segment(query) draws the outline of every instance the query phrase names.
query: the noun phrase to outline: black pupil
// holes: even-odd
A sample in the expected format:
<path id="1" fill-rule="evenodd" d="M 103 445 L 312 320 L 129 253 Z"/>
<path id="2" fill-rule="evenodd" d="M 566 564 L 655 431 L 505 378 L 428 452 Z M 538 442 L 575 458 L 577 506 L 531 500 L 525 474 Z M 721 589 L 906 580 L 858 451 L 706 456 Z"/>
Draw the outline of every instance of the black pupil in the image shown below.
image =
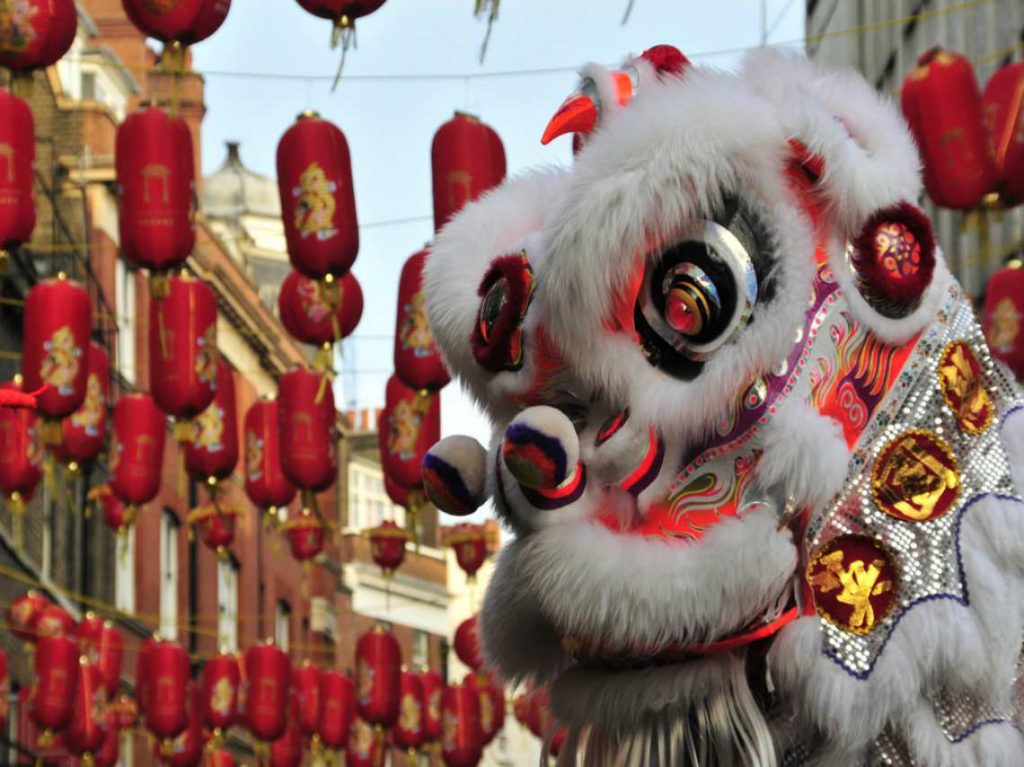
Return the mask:
<path id="1" fill-rule="evenodd" d="M 507 281 L 503 278 L 497 281 L 487 292 L 483 300 L 480 311 L 480 332 L 484 341 L 489 341 L 491 332 L 500 317 L 506 301 L 507 293 Z"/>
<path id="2" fill-rule="evenodd" d="M 665 295 L 660 288 L 666 273 L 677 264 L 687 261 L 699 266 L 717 290 L 721 306 L 720 311 L 708 313 L 707 319 L 700 331 L 690 339 L 695 343 L 705 343 L 712 340 L 722 332 L 727 318 L 732 315 L 737 299 L 737 288 L 733 277 L 727 266 L 711 253 L 706 243 L 689 241 L 678 244 L 664 252 L 653 276 L 651 284 L 651 298 L 659 312 L 664 317 L 666 312 Z M 687 277 L 683 277 L 691 293 L 702 294 L 702 290 Z"/>

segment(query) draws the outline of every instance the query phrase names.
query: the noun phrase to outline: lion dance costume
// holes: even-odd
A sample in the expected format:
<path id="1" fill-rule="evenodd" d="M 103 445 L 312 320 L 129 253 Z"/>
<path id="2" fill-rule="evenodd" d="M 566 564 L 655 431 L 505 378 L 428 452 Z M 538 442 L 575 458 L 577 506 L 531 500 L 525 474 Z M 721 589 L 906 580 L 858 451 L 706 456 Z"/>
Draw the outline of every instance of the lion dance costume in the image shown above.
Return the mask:
<path id="1" fill-rule="evenodd" d="M 481 613 L 486 658 L 507 680 L 549 685 L 555 715 L 568 729 L 560 765 L 1023 765 L 1024 516 L 1021 393 L 989 353 L 971 306 L 944 263 L 927 218 L 914 204 L 921 192 L 917 153 L 901 117 L 855 74 L 819 72 L 808 60 L 770 51 L 750 53 L 737 75 L 691 65 L 675 48 L 659 45 L 614 71 L 590 64 L 544 137 L 575 131 L 584 143 L 571 169 L 534 172 L 510 181 L 467 208 L 437 237 L 426 270 L 429 320 L 448 363 L 494 421 L 490 448 L 462 436 L 437 443 L 424 460 L 425 485 L 436 504 L 449 513 L 466 514 L 490 497 L 516 539 L 503 549 Z"/>

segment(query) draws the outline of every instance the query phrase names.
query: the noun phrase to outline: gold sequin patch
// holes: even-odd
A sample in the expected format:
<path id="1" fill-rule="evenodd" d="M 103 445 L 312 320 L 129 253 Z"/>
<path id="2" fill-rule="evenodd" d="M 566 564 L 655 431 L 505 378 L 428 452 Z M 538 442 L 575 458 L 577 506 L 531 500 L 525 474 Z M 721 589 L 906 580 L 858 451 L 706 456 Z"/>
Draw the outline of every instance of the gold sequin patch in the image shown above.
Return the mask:
<path id="1" fill-rule="evenodd" d="M 922 522 L 940 517 L 952 508 L 958 498 L 961 487 L 959 466 L 950 448 L 941 438 L 927 430 L 915 429 L 903 433 L 889 442 L 878 456 L 872 474 L 872 498 L 878 508 L 891 516 L 905 521 Z"/>
<path id="2" fill-rule="evenodd" d="M 940 358 L 938 369 L 939 386 L 946 404 L 954 415 L 961 430 L 970 435 L 976 435 L 985 431 L 992 424 L 994 413 L 992 399 L 984 387 L 981 367 L 971 347 L 962 339 L 950 343 L 946 346 Z"/>
<path id="3" fill-rule="evenodd" d="M 892 557 L 879 541 L 860 535 L 841 535 L 829 541 L 813 555 L 806 572 L 807 583 L 812 593 L 816 610 L 822 618 L 844 630 L 854 634 L 867 634 L 882 622 L 897 602 L 898 584 L 898 572 Z"/>

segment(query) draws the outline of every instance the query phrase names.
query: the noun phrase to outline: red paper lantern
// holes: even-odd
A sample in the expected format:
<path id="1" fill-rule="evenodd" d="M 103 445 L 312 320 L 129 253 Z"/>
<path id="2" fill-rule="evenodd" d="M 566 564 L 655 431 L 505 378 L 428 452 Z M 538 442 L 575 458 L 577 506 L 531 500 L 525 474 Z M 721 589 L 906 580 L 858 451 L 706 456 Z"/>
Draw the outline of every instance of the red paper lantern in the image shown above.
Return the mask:
<path id="1" fill-rule="evenodd" d="M 461 662 L 474 671 L 479 671 L 483 666 L 483 661 L 480 654 L 480 643 L 478 629 L 477 616 L 474 615 L 461 623 L 456 630 L 454 637 L 454 648 L 457 656 Z"/>
<path id="2" fill-rule="evenodd" d="M 155 648 L 161 640 L 158 635 L 154 635 L 141 641 L 138 648 L 135 683 L 135 692 L 140 716 L 144 714 L 148 706 L 149 693 L 151 688 L 150 681 L 150 659 Z"/>
<path id="3" fill-rule="evenodd" d="M 170 741 L 158 746 L 158 753 L 165 767 L 198 767 L 202 760 L 204 744 L 198 686 L 193 682 L 189 682 L 186 693 L 188 722 L 184 730 Z"/>
<path id="4" fill-rule="evenodd" d="M 396 505 L 406 508 L 414 507 L 416 508 L 423 503 L 423 491 L 417 488 L 410 489 L 400 484 L 387 474 L 384 474 L 384 487 L 389 499 Z"/>
<path id="5" fill-rule="evenodd" d="M 30 629 L 37 639 L 56 636 L 73 636 L 75 627 L 74 619 L 67 611 L 55 604 L 47 604 L 34 614 L 30 623 Z"/>
<path id="6" fill-rule="evenodd" d="M 35 682 L 29 706 L 29 714 L 34 725 L 43 732 L 42 743 L 49 742 L 55 732 L 62 730 L 67 726 L 71 718 L 75 691 L 78 679 L 79 651 L 76 642 L 67 635 L 41 637 L 37 640 L 34 658 Z"/>
<path id="7" fill-rule="evenodd" d="M 238 659 L 232 654 L 220 654 L 206 661 L 203 667 L 199 701 L 200 714 L 204 725 L 217 735 L 234 723 L 238 704 L 238 693 L 240 682 Z"/>
<path id="8" fill-rule="evenodd" d="M 439 231 L 464 205 L 502 182 L 506 171 L 506 160 L 502 142 L 494 130 L 474 116 L 456 112 L 453 118 L 440 127 L 433 138 L 431 154 L 432 162 L 435 231 Z"/>
<path id="9" fill-rule="evenodd" d="M 386 754 L 385 735 L 384 729 L 379 725 L 373 726 L 362 719 L 357 717 L 352 725 L 348 740 L 348 745 L 345 756 L 347 767 L 383 767 Z"/>
<path id="10" fill-rule="evenodd" d="M 190 419 L 202 413 L 213 401 L 218 385 L 219 376 L 216 328 L 217 311 L 215 294 L 209 286 L 188 274 L 169 278 L 166 297 L 150 303 L 149 360 L 151 388 L 154 400 L 165 413 L 180 419 Z M 191 436 L 191 427 L 182 427 L 177 434 L 183 441 Z"/>
<path id="11" fill-rule="evenodd" d="M 295 269 L 308 277 L 320 279 L 330 275 L 339 277 L 347 272 L 356 258 L 360 246 L 349 150 L 344 134 L 334 125 L 312 112 L 305 112 L 282 136 L 277 149 L 277 174 L 283 221 L 289 257 Z"/>
<path id="12" fill-rule="evenodd" d="M 119 217 L 121 250 L 127 262 L 151 270 L 151 284 L 154 297 L 161 298 L 167 292 L 163 274 L 173 268 L 184 264 L 194 245 L 194 158 L 191 134 L 184 120 L 169 115 L 158 107 L 152 106 L 131 113 L 117 129 L 115 152 L 116 176 L 121 189 Z"/>
<path id="13" fill-rule="evenodd" d="M 25 0 L 18 3 L 8 3 L 0 7 L 0 67 L 18 71 L 28 71 L 45 68 L 54 64 L 67 52 L 74 40 L 77 29 L 77 11 L 73 0 Z"/>
<path id="14" fill-rule="evenodd" d="M 985 89 L 982 101 L 985 118 L 991 143 L 1000 200 L 1004 206 L 1011 207 L 1024 202 L 1024 119 L 1021 98 L 1024 93 L 1024 62 L 1018 62 L 1001 67 L 990 79 Z"/>
<path id="15" fill-rule="evenodd" d="M 35 148 L 33 115 L 27 103 L 5 89 L 0 88 L 0 146 L 8 146 L 0 171 L 0 251 L 30 240 L 36 218 L 33 195 Z M 10 13 L 13 6 L 8 5 L 0 14 Z"/>
<path id="16" fill-rule="evenodd" d="M 246 725 L 254 737 L 262 741 L 271 742 L 283 735 L 286 723 L 286 707 L 291 676 L 291 664 L 287 654 L 271 642 L 251 647 L 245 652 L 246 700 L 245 713 Z"/>
<path id="17" fill-rule="evenodd" d="M 127 512 L 127 507 L 114 495 L 109 483 L 93 487 L 87 495 L 87 500 L 95 505 L 99 509 L 105 524 L 113 531 L 119 533 L 126 532 L 132 521 Z"/>
<path id="18" fill-rule="evenodd" d="M 140 699 L 146 726 L 158 740 L 169 741 L 181 734 L 189 724 L 189 714 L 188 685 L 190 673 L 189 657 L 185 649 L 178 643 L 167 641 L 157 641 L 148 649 L 145 667 L 146 683 L 145 699 Z"/>
<path id="19" fill-rule="evenodd" d="M 336 751 L 345 748 L 354 715 L 354 687 L 352 679 L 347 675 L 335 670 L 327 670 L 322 673 L 320 692 L 321 704 L 320 719 L 317 730 L 325 747 Z"/>
<path id="20" fill-rule="evenodd" d="M 475 690 L 479 698 L 480 722 L 484 745 L 489 744 L 503 727 L 505 718 L 505 693 L 503 687 L 497 683 L 489 672 L 479 672 L 468 674 L 462 684 Z"/>
<path id="21" fill-rule="evenodd" d="M 475 689 L 464 685 L 450 685 L 445 687 L 442 693 L 442 727 L 441 750 L 444 763 L 449 767 L 475 767 L 481 758 L 483 746 L 483 735 L 480 722 L 479 697 Z"/>
<path id="22" fill-rule="evenodd" d="M 48 278 L 36 284 L 28 293 L 24 309 L 24 331 L 22 369 L 25 390 L 34 391 L 46 385 L 37 398 L 37 412 L 48 419 L 59 419 L 72 413 L 80 407 L 85 399 L 89 368 L 89 340 L 92 317 L 91 302 L 85 287 L 61 274 L 54 278 Z M 47 439 L 48 444 L 59 444 L 60 435 L 59 426 L 51 437 Z"/>
<path id="23" fill-rule="evenodd" d="M 60 457 L 72 470 L 94 459 L 105 445 L 109 387 L 109 358 L 105 349 L 93 340 L 90 345 L 88 370 L 85 400 L 76 411 L 61 422 L 62 435 L 59 451 Z"/>
<path id="24" fill-rule="evenodd" d="M 1024 374 L 1024 309 L 1024 270 L 1017 261 L 994 272 L 987 285 L 982 316 L 982 323 L 988 344 L 993 355 L 1006 364 L 1019 380 Z"/>
<path id="25" fill-rule="evenodd" d="M 186 470 L 196 481 L 204 481 L 211 485 L 230 476 L 237 466 L 239 446 L 234 378 L 231 366 L 219 355 L 217 359 L 215 394 L 213 401 L 192 420 L 193 429 L 190 441 L 184 444 Z"/>
<path id="26" fill-rule="evenodd" d="M 109 712 L 109 706 L 102 746 L 93 756 L 93 767 L 116 767 L 119 758 L 120 742 L 121 734 Z"/>
<path id="27" fill-rule="evenodd" d="M 995 173 L 983 122 L 982 101 L 970 60 L 959 54 L 934 47 L 919 57 L 917 66 L 904 81 L 901 94 L 902 109 L 918 147 L 924 166 L 924 183 L 930 197 L 938 206 L 956 209 L 974 208 L 995 186 Z"/>
<path id="28" fill-rule="evenodd" d="M 419 487 L 421 483 L 421 463 L 428 450 L 440 439 L 440 399 L 438 394 L 421 394 L 403 384 L 395 375 L 386 383 L 385 406 L 378 429 L 378 437 L 382 463 L 385 475 L 407 488 Z"/>
<path id="29" fill-rule="evenodd" d="M 476 574 L 487 558 L 487 548 L 490 536 L 485 526 L 464 523 L 449 527 L 445 537 L 447 543 L 454 549 L 457 562 L 470 580 L 474 579 Z"/>
<path id="30" fill-rule="evenodd" d="M 301 734 L 307 737 L 314 737 L 318 732 L 322 716 L 322 702 L 321 698 L 322 670 L 311 662 L 305 661 L 293 673 L 293 686 L 297 701 L 298 723 Z"/>
<path id="31" fill-rule="evenodd" d="M 324 546 L 326 526 L 309 508 L 303 508 L 298 515 L 291 518 L 281 524 L 280 529 L 287 537 L 292 556 L 298 561 L 304 563 L 309 562 L 322 552 Z"/>
<path id="32" fill-rule="evenodd" d="M 523 726 L 527 726 L 529 711 L 529 700 L 528 695 L 524 693 L 520 693 L 513 701 L 513 713 L 517 721 Z"/>
<path id="33" fill-rule="evenodd" d="M 359 638 L 356 647 L 356 708 L 359 716 L 371 724 L 389 727 L 395 723 L 399 714 L 401 651 L 397 641 L 392 634 L 378 624 Z"/>
<path id="34" fill-rule="evenodd" d="M 97 667 L 91 663 L 83 656 L 80 660 L 76 688 L 73 698 L 72 711 L 68 725 L 64 733 L 64 741 L 69 750 L 81 758 L 87 763 L 93 761 L 93 754 L 100 750 L 105 739 L 107 726 L 106 715 L 106 698 L 102 677 Z"/>
<path id="35" fill-rule="evenodd" d="M 109 463 L 111 489 L 117 498 L 130 507 L 142 505 L 153 499 L 159 493 L 165 439 L 166 419 L 152 398 L 145 394 L 129 394 L 121 397 L 115 405 L 112 422 L 112 438 Z M 135 514 L 134 508 L 129 508 L 126 512 L 131 523 Z"/>
<path id="36" fill-rule="evenodd" d="M 286 330 L 297 340 L 304 343 L 321 346 L 331 344 L 350 335 L 359 323 L 364 309 L 364 301 L 360 285 L 351 271 L 339 279 L 315 280 L 293 271 L 285 279 L 281 286 L 278 302 L 280 320 Z"/>
<path id="37" fill-rule="evenodd" d="M 42 476 L 43 450 L 41 442 L 41 426 L 35 412 L 28 408 L 0 407 L 0 490 L 3 494 L 6 505 L 17 518 L 24 510 L 25 504 L 31 499 Z M 0 389 L 24 390 L 18 375 L 14 382 L 0 385 Z"/>
<path id="38" fill-rule="evenodd" d="M 231 0 L 179 0 L 161 3 L 150 0 L 121 0 L 125 11 L 132 24 L 146 35 L 166 43 L 173 42 L 189 45 L 199 42 L 211 35 L 221 26 L 230 9 Z"/>
<path id="39" fill-rule="evenodd" d="M 295 488 L 281 470 L 279 428 L 279 407 L 276 400 L 261 400 L 250 406 L 245 418 L 245 454 L 246 458 L 245 489 L 248 497 L 254 505 L 269 510 L 276 516 L 277 508 L 287 506 L 294 498 Z"/>
<path id="40" fill-rule="evenodd" d="M 399 715 L 392 732 L 393 741 L 395 745 L 409 752 L 410 763 L 414 763 L 416 751 L 424 741 L 425 734 L 423 724 L 423 689 L 420 680 L 416 674 L 408 671 L 402 671 L 400 677 L 400 698 Z"/>
<path id="41" fill-rule="evenodd" d="M 292 690 L 289 696 L 289 713 L 288 720 L 282 735 L 270 744 L 270 767 L 301 767 L 303 752 L 303 734 L 299 722 L 301 717 L 300 706 L 296 692 Z"/>
<path id="42" fill-rule="evenodd" d="M 534 689 L 528 694 L 526 704 L 527 709 L 526 718 L 526 725 L 535 736 L 543 741 L 551 730 L 556 725 L 550 709 L 550 695 L 546 688 L 540 687 Z"/>
<path id="43" fill-rule="evenodd" d="M 285 475 L 293 484 L 302 489 L 317 492 L 323 491 L 332 485 L 337 473 L 335 438 L 335 410 L 333 392 L 326 378 L 306 369 L 293 369 L 282 376 L 279 383 L 278 403 L 281 467 Z"/>
<path id="44" fill-rule="evenodd" d="M 424 710 L 424 729 L 426 741 L 435 741 L 440 738 L 442 731 L 441 701 L 444 682 L 440 674 L 435 670 L 428 668 L 423 668 L 419 675 L 423 690 Z"/>
<path id="45" fill-rule="evenodd" d="M 108 703 L 107 710 L 110 722 L 115 729 L 120 731 L 134 726 L 138 717 L 138 708 L 134 700 L 126 694 L 121 694 L 116 700 L 112 700 Z"/>
<path id="46" fill-rule="evenodd" d="M 188 516 L 189 525 L 196 525 L 200 528 L 203 544 L 220 557 L 227 557 L 228 549 L 233 542 L 238 518 L 244 511 L 236 504 L 213 501 L 203 505 L 191 511 Z"/>
<path id="47" fill-rule="evenodd" d="M 123 641 L 120 634 L 110 621 L 105 621 L 90 612 L 75 627 L 74 634 L 83 653 L 90 663 L 94 664 L 100 675 L 106 700 L 113 699 L 119 685 L 123 651 Z"/>
<path id="48" fill-rule="evenodd" d="M 371 545 L 371 555 L 374 561 L 382 570 L 386 578 L 390 576 L 400 567 L 404 560 L 406 543 L 411 538 L 410 534 L 391 520 L 387 520 L 377 527 L 371 529 L 367 532 Z"/>
<path id="49" fill-rule="evenodd" d="M 8 630 L 15 636 L 25 642 L 34 642 L 36 637 L 31 628 L 34 615 L 50 603 L 44 596 L 33 590 L 29 590 L 23 595 L 15 599 L 9 604 L 5 613 L 5 623 Z M 4 454 L 0 452 L 0 458 Z"/>
<path id="50" fill-rule="evenodd" d="M 427 250 L 421 250 L 410 257 L 403 266 L 399 283 L 394 350 L 394 366 L 397 377 L 408 387 L 415 390 L 438 391 L 449 383 L 450 375 L 440 355 L 427 320 L 425 294 L 422 277 L 427 254 Z"/>

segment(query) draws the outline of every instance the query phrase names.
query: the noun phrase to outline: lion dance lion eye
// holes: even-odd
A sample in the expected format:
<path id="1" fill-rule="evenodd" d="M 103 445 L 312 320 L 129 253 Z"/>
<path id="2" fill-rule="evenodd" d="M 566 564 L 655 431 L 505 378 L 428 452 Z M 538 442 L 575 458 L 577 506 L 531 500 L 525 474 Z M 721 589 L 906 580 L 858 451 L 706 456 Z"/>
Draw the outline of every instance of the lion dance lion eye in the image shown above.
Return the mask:
<path id="1" fill-rule="evenodd" d="M 713 282 L 701 268 L 688 262 L 675 265 L 666 275 L 663 284 L 665 321 L 675 331 L 685 336 L 692 337 L 697 336 L 709 325 L 716 321 L 722 308 L 718 291 Z"/>
<path id="2" fill-rule="evenodd" d="M 489 342 L 494 327 L 500 318 L 508 296 L 508 280 L 502 277 L 489 288 L 481 303 L 478 321 L 478 328 L 481 339 L 485 342 Z"/>

